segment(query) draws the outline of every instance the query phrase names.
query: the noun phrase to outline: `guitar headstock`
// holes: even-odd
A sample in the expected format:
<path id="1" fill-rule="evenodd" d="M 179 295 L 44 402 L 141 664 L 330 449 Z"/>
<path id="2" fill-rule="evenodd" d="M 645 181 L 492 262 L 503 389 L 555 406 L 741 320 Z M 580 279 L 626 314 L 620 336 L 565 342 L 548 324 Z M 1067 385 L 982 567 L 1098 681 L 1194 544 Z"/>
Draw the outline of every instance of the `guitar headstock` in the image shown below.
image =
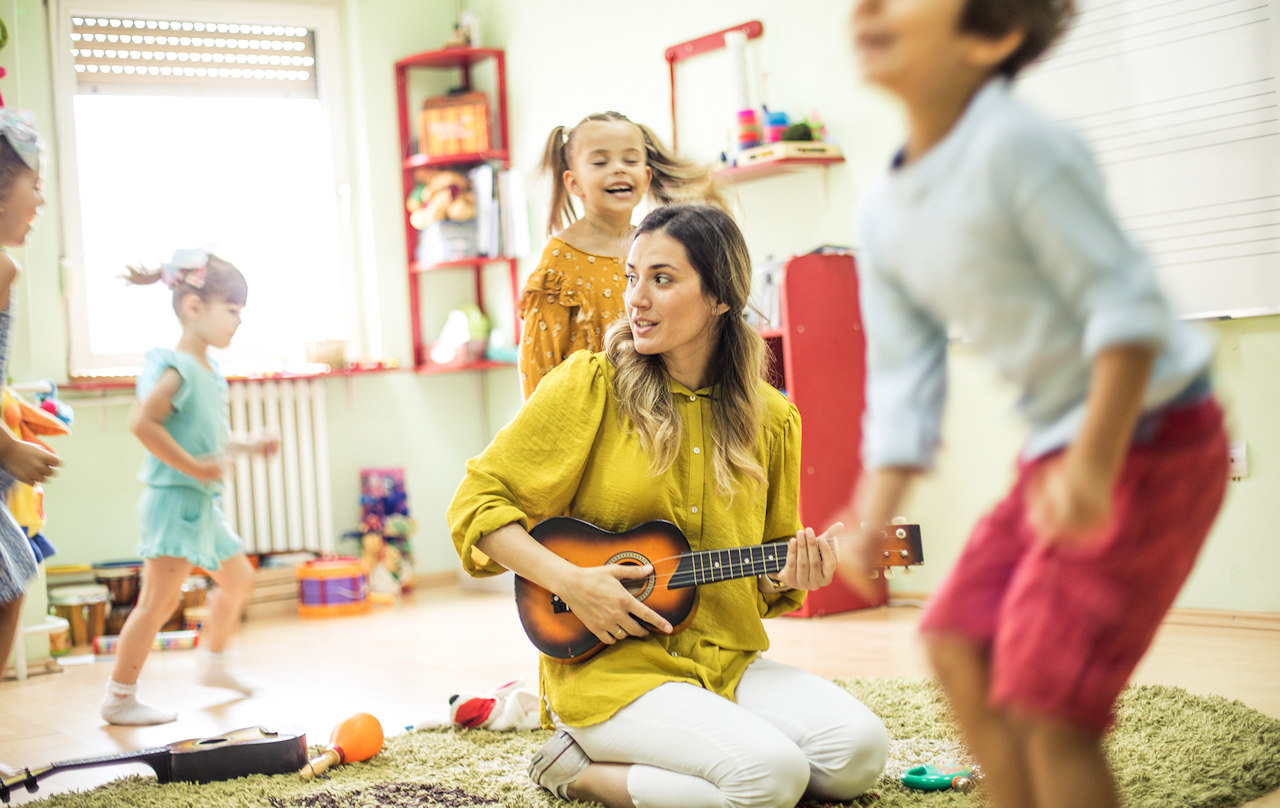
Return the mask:
<path id="1" fill-rule="evenodd" d="M 877 540 L 876 566 L 891 567 L 907 567 L 922 564 L 924 560 L 920 527 L 916 524 L 894 523 L 883 527 L 880 531 Z"/>

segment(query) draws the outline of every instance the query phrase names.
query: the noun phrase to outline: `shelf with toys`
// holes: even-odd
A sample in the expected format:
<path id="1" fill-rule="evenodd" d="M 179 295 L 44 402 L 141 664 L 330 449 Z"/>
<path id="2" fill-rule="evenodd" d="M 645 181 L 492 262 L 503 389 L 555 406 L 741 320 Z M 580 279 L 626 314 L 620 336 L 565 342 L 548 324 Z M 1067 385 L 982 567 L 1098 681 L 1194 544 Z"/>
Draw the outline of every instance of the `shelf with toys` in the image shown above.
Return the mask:
<path id="1" fill-rule="evenodd" d="M 822 141 L 826 130 L 817 119 L 792 122 L 785 113 L 764 108 L 758 110 L 748 104 L 743 51 L 746 41 L 763 36 L 763 24 L 757 19 L 666 48 L 664 56 L 669 65 L 671 92 L 672 133 L 673 147 L 678 147 L 677 94 L 677 64 L 704 53 L 725 49 L 729 50 L 730 72 L 734 77 L 733 95 L 738 100 L 736 148 L 722 156 L 726 163 L 715 175 L 726 182 L 739 182 L 807 169 L 822 168 L 845 161 L 838 145 Z"/>
<path id="2" fill-rule="evenodd" d="M 517 259 L 505 254 L 500 205 L 501 173 L 509 168 L 505 65 L 504 51 L 492 48 L 454 47 L 411 55 L 395 63 L 405 213 L 406 267 L 409 290 L 414 369 L 421 374 L 510 366 L 508 355 L 492 355 L 487 346 L 489 323 L 484 276 L 491 266 L 506 264 L 502 282 L 509 288 L 513 307 L 518 299 Z M 424 278 L 442 271 L 469 272 L 474 276 L 471 298 L 451 308 L 433 343 L 428 340 L 423 320 L 425 296 L 432 292 Z M 478 67 L 488 70 L 487 92 L 478 89 L 472 70 Z M 453 84 L 443 92 L 426 90 L 422 87 L 444 81 Z M 512 334 L 499 341 L 515 345 L 518 335 Z"/>
<path id="3" fill-rule="evenodd" d="M 802 523 L 818 529 L 827 527 L 847 502 L 859 478 L 865 346 L 862 332 L 855 258 L 847 249 L 823 247 L 810 253 L 758 268 L 752 296 L 760 310 L 748 315 L 772 355 L 769 381 L 795 405 L 803 422 L 799 508 Z M 715 173 L 727 182 L 761 178 L 797 170 L 823 169 L 824 189 L 827 166 L 844 162 L 839 145 L 824 141 L 825 131 L 816 113 L 797 121 L 777 110 L 748 103 L 745 51 L 747 42 L 763 35 L 763 23 L 754 20 L 670 46 L 664 54 L 670 66 L 673 143 L 677 136 L 677 66 L 685 60 L 726 49 L 733 83 L 726 89 L 733 100 L 735 134 L 731 148 L 733 159 Z M 874 583 L 872 596 L 863 597 L 839 579 L 808 594 L 803 605 L 789 616 L 808 617 L 882 605 L 889 600 L 883 577 Z"/>

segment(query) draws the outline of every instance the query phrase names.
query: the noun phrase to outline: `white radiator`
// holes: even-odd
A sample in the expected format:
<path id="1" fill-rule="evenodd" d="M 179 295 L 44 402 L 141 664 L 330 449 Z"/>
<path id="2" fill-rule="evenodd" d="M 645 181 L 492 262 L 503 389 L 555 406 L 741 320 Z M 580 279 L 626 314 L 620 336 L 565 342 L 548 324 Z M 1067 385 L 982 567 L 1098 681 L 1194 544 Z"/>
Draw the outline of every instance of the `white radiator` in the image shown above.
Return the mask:
<path id="1" fill-rule="evenodd" d="M 224 510 L 230 524 L 243 539 L 247 554 L 298 551 L 333 552 L 335 541 L 330 505 L 331 497 L 323 381 L 316 379 L 263 381 L 232 382 L 230 386 L 230 421 L 232 431 L 244 435 L 264 429 L 274 431 L 282 439 L 279 453 L 267 459 L 259 455 L 243 455 L 237 458 L 223 497 Z"/>

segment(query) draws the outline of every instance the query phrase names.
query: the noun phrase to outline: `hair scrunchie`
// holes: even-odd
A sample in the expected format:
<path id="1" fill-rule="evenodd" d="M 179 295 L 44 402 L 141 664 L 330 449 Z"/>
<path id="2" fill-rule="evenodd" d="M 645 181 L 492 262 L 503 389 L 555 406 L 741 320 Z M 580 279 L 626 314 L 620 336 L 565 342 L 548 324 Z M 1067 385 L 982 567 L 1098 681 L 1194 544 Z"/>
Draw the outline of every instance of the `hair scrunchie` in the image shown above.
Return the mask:
<path id="1" fill-rule="evenodd" d="M 40 171 L 40 159 L 42 147 L 40 138 L 28 113 L 15 111 L 9 108 L 0 108 L 0 136 L 3 136 L 26 166 L 35 171 Z"/>
<path id="2" fill-rule="evenodd" d="M 209 260 L 209 255 L 206 251 L 197 249 L 181 249 L 175 251 L 170 261 L 162 264 L 160 271 L 160 279 L 169 289 L 175 289 L 180 283 L 196 289 L 203 288 Z"/>

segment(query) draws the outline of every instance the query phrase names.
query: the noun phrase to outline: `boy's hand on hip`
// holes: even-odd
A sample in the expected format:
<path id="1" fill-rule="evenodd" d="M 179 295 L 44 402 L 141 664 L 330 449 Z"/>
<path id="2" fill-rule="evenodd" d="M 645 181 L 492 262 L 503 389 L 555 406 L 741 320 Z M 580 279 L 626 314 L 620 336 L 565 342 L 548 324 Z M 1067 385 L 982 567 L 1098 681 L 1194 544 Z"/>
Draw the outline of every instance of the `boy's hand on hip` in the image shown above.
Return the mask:
<path id="1" fill-rule="evenodd" d="M 1072 462 L 1067 453 L 1044 462 L 1032 478 L 1027 490 L 1027 519 L 1044 543 L 1067 546 L 1084 546 L 1095 540 L 1109 527 L 1112 516 L 1112 480 L 1105 474 Z"/>

